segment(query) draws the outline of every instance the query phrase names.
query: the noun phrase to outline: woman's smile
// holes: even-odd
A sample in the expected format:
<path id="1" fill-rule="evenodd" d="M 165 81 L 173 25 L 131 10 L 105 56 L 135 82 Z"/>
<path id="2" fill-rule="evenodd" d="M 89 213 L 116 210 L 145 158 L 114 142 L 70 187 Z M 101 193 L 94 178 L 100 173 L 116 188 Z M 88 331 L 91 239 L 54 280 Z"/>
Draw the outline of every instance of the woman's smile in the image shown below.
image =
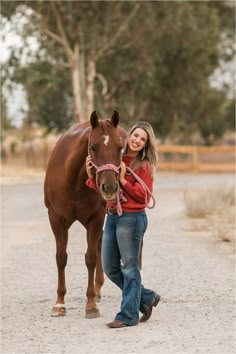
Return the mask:
<path id="1" fill-rule="evenodd" d="M 140 145 L 136 142 L 134 141 L 131 142 L 132 147 L 136 148 L 134 149 L 139 148 Z"/>
<path id="2" fill-rule="evenodd" d="M 131 135 L 128 140 L 128 154 L 132 153 L 133 152 L 137 153 L 145 147 L 148 139 L 148 135 L 147 135 L 146 131 L 140 128 L 138 128 L 134 130 L 134 131 Z"/>

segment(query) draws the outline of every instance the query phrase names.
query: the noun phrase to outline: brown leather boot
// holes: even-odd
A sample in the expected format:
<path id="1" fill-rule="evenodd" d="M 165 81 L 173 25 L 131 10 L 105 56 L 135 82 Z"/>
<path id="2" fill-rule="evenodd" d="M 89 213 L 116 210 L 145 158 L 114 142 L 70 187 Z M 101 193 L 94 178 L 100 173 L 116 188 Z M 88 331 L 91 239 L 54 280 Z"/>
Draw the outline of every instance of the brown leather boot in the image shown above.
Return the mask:
<path id="1" fill-rule="evenodd" d="M 161 298 L 160 295 L 157 294 L 153 303 L 148 310 L 144 312 L 139 321 L 141 322 L 145 322 L 151 317 L 152 313 L 153 306 L 154 307 L 156 307 Z"/>
<path id="2" fill-rule="evenodd" d="M 122 322 L 117 320 L 114 320 L 106 325 L 111 328 L 120 328 L 128 326 L 128 325 Z"/>

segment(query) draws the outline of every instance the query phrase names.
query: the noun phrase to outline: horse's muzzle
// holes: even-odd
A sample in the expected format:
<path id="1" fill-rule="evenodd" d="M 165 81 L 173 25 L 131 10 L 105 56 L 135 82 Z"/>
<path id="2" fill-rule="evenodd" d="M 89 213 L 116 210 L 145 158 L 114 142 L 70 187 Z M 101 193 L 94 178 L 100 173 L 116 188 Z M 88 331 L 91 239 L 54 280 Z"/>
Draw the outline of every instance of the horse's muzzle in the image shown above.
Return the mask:
<path id="1" fill-rule="evenodd" d="M 117 195 L 118 189 L 118 183 L 110 185 L 104 184 L 102 184 L 100 188 L 102 196 L 106 201 L 110 201 L 115 200 Z"/>

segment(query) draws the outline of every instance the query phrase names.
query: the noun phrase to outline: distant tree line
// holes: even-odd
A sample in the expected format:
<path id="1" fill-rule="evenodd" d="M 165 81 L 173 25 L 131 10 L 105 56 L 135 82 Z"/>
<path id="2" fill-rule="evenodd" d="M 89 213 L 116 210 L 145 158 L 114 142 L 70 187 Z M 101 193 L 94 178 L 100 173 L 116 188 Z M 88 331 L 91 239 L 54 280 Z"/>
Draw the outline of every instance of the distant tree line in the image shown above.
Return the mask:
<path id="1" fill-rule="evenodd" d="M 212 87 L 209 79 L 221 62 L 231 61 L 234 56 L 234 1 L 113 1 L 3 1 L 1 11 L 4 19 L 11 20 L 15 15 L 24 16 L 27 20 L 22 30 L 22 39 L 26 41 L 29 36 L 35 36 L 40 46 L 36 54 L 23 64 L 21 50 L 13 48 L 9 61 L 3 66 L 3 82 L 9 81 L 22 84 L 26 92 L 29 108 L 26 119 L 30 123 L 35 122 L 47 126 L 49 130 L 55 128 L 61 131 L 76 121 L 83 121 L 88 119 L 92 111 L 96 109 L 102 117 L 109 116 L 115 108 L 120 112 L 122 122 L 128 127 L 138 120 L 146 119 L 150 122 L 159 138 L 178 137 L 180 142 L 191 143 L 191 138 L 194 133 L 199 134 L 205 143 L 210 144 L 220 137 L 225 131 L 234 129 L 234 100 L 229 95 L 229 87 L 220 90 Z"/>

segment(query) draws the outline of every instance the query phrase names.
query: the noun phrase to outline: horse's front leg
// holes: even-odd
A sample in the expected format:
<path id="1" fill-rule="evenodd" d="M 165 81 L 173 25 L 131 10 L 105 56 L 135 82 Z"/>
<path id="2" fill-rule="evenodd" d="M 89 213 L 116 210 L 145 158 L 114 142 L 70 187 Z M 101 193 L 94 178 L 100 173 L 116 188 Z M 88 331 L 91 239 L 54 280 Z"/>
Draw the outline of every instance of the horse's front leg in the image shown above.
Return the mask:
<path id="1" fill-rule="evenodd" d="M 102 269 L 101 252 L 101 248 L 103 229 L 100 234 L 99 239 L 97 245 L 97 261 L 95 279 L 95 300 L 97 303 L 100 302 L 101 298 L 101 289 L 103 285 L 104 281 L 104 274 Z"/>
<path id="2" fill-rule="evenodd" d="M 51 315 L 55 317 L 56 316 L 62 316 L 66 314 L 66 309 L 64 299 L 66 292 L 65 272 L 65 268 L 67 263 L 67 251 L 66 253 L 68 238 L 68 228 L 65 223 L 62 217 L 58 216 L 50 207 L 49 212 L 49 218 L 50 222 L 56 241 L 56 259 L 58 271 L 58 279 L 57 298 L 56 303 L 53 308 Z"/>
<path id="3" fill-rule="evenodd" d="M 99 239 L 101 235 L 102 231 L 102 225 L 101 221 L 94 218 L 92 222 L 88 225 L 87 230 L 87 251 L 85 255 L 85 260 L 88 271 L 88 285 L 86 295 L 87 295 L 86 314 L 86 318 L 92 318 L 99 317 L 100 314 L 95 302 L 95 290 L 94 281 L 95 269 L 97 265 L 97 252 Z M 101 260 L 100 262 L 100 268 L 101 266 Z"/>

